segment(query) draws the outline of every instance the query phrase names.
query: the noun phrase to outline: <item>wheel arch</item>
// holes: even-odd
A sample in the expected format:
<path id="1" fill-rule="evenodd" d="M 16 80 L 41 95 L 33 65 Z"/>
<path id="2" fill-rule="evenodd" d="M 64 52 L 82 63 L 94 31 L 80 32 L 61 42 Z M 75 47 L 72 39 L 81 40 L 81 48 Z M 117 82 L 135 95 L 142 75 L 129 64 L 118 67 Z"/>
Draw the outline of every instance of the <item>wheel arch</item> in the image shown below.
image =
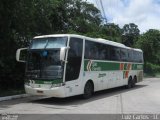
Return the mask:
<path id="1" fill-rule="evenodd" d="M 132 80 L 132 76 L 130 75 L 128 78 L 128 83 L 130 79 L 131 80 Z"/>
<path id="2" fill-rule="evenodd" d="M 135 83 L 139 82 L 137 80 L 137 76 L 135 74 L 134 77 L 133 77 L 135 81 Z"/>
<path id="3" fill-rule="evenodd" d="M 85 86 L 89 81 L 91 83 L 93 88 L 93 93 L 95 90 L 95 88 L 94 83 L 92 79 L 90 79 L 86 81 Z"/>

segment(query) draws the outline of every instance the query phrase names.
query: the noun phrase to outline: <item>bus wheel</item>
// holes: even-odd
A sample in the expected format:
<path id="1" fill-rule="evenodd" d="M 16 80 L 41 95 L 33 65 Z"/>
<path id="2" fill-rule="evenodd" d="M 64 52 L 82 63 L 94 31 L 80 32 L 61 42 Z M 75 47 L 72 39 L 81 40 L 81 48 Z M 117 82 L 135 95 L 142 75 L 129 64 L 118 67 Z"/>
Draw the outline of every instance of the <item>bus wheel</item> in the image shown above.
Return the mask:
<path id="1" fill-rule="evenodd" d="M 135 87 L 136 79 L 136 77 L 134 77 L 132 81 L 132 87 Z"/>
<path id="2" fill-rule="evenodd" d="M 126 87 L 128 89 L 132 88 L 133 84 L 132 79 L 133 78 L 129 77 L 128 84 Z"/>
<path id="3" fill-rule="evenodd" d="M 85 86 L 84 89 L 84 91 L 83 98 L 87 99 L 91 97 L 93 92 L 93 84 L 89 81 L 88 81 Z"/>

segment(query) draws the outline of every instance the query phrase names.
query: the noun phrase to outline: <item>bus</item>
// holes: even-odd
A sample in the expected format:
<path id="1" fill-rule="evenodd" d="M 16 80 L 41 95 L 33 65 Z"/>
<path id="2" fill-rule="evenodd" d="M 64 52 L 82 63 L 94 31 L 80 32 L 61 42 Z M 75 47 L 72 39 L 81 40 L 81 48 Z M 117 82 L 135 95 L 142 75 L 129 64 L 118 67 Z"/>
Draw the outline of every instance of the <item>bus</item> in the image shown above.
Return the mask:
<path id="1" fill-rule="evenodd" d="M 16 55 L 16 60 L 19 62 L 26 62 L 25 78 L 25 82 L 24 86 L 27 94 L 35 95 L 39 95 L 51 97 L 57 97 L 61 98 L 73 96 L 78 95 L 83 95 L 84 98 L 90 98 L 94 92 L 107 89 L 121 86 L 125 86 L 128 88 L 134 87 L 136 83 L 142 81 L 143 77 L 143 52 L 141 49 L 137 49 L 128 47 L 123 44 L 99 38 L 92 38 L 80 35 L 72 34 L 55 34 L 51 35 L 38 36 L 34 37 L 30 44 L 27 48 L 21 48 L 17 50 Z M 27 51 L 26 60 L 22 59 L 23 51 Z"/>

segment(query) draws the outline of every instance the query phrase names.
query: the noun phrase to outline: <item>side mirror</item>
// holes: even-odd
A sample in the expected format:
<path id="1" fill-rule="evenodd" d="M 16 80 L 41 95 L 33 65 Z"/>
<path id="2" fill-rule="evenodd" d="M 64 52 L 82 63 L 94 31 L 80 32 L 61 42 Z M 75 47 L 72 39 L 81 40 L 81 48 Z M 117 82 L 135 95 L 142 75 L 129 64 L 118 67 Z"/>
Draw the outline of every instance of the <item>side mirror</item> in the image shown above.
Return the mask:
<path id="1" fill-rule="evenodd" d="M 66 50 L 70 49 L 68 48 L 70 47 L 62 47 L 60 50 L 60 59 L 61 61 L 65 61 L 65 56 Z"/>
<path id="2" fill-rule="evenodd" d="M 24 56 L 25 56 L 24 51 L 28 49 L 26 48 L 21 48 L 17 50 L 16 53 L 16 60 L 19 62 L 26 62 Z"/>

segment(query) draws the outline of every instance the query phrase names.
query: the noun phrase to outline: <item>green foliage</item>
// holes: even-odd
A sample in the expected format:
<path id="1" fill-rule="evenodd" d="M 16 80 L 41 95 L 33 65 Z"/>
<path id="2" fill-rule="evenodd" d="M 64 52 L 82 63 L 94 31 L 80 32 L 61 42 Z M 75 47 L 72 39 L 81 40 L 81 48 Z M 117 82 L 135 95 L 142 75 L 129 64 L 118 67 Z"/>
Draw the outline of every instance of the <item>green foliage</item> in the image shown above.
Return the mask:
<path id="1" fill-rule="evenodd" d="M 151 29 L 152 30 L 149 30 L 145 33 L 141 35 L 136 43 L 136 47 L 141 48 L 143 50 L 144 54 L 144 58 L 145 62 L 148 62 L 156 64 L 160 64 L 160 31 Z"/>
<path id="2" fill-rule="evenodd" d="M 107 36 L 103 38 L 105 38 L 109 40 L 116 41 L 117 42 L 121 42 L 121 38 L 122 32 L 121 28 L 117 25 L 113 23 L 109 23 L 103 26 L 101 26 L 100 31 L 100 32 L 102 35 L 103 37 L 104 35 Z"/>
<path id="3" fill-rule="evenodd" d="M 9 96 L 21 94 L 24 94 L 26 92 L 24 90 L 18 89 L 10 89 L 6 90 L 1 90 L 0 93 L 0 97 Z"/>
<path id="4" fill-rule="evenodd" d="M 131 24 L 125 24 L 123 27 L 122 32 L 123 30 L 122 39 L 122 43 L 128 46 L 133 47 L 136 41 L 137 41 L 140 34 L 140 30 L 139 30 L 137 25 L 133 23 L 129 23 Z"/>
<path id="5" fill-rule="evenodd" d="M 71 0 L 67 2 L 66 10 L 67 12 L 67 19 L 66 23 L 67 31 L 65 32 L 71 31 L 69 30 L 76 31 L 78 33 L 84 34 L 91 31 L 96 31 L 101 23 L 101 19 L 100 12 L 93 4 L 88 3 L 81 0 Z"/>
<path id="6" fill-rule="evenodd" d="M 160 73 L 160 65 L 154 64 L 148 62 L 147 61 L 146 66 L 145 72 L 151 74 L 151 75 L 155 75 L 156 73 Z"/>

